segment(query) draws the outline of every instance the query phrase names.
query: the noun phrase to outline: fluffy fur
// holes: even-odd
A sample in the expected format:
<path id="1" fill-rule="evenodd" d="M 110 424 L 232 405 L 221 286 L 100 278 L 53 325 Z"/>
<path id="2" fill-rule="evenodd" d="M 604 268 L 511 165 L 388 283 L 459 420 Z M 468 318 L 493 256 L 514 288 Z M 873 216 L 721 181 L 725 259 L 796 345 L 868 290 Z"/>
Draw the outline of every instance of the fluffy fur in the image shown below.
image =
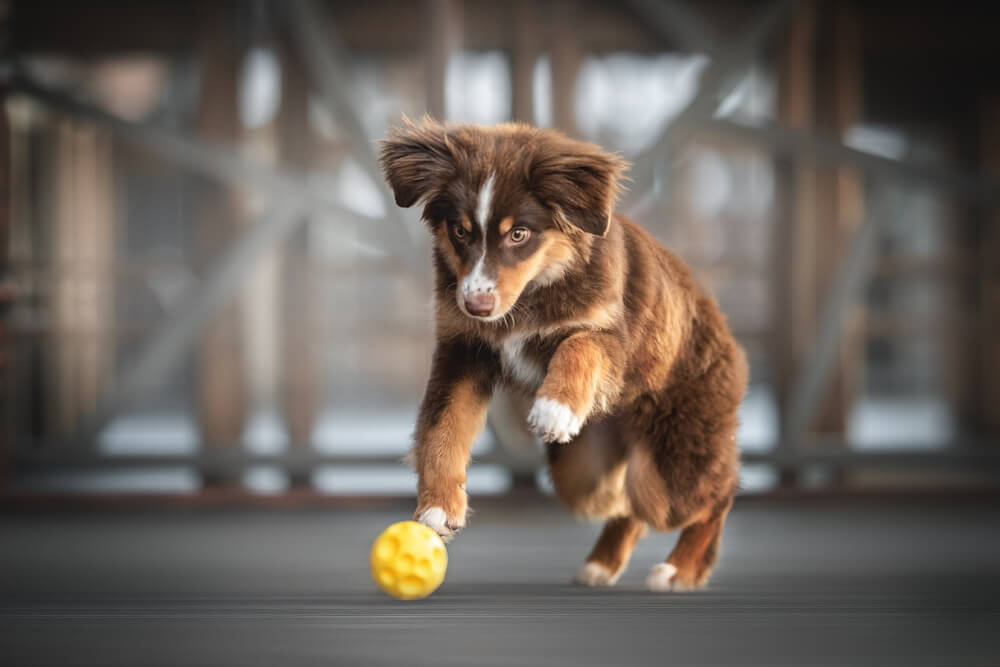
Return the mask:
<path id="1" fill-rule="evenodd" d="M 482 427 L 492 390 L 502 385 L 530 396 L 534 403 L 525 419 L 546 444 L 551 474 L 559 498 L 579 514 L 608 521 L 578 578 L 583 584 L 608 585 L 617 580 L 645 529 L 683 530 L 674 551 L 651 573 L 648 583 L 653 590 L 681 590 L 704 585 L 716 560 L 723 524 L 737 488 L 739 457 L 735 440 L 737 412 L 748 382 L 746 361 L 714 299 L 696 283 L 686 265 L 635 224 L 612 214 L 625 162 L 595 146 L 526 125 L 448 126 L 427 119 L 394 129 L 381 146 L 380 163 L 400 207 L 423 203 L 423 217 L 434 239 L 435 296 L 437 344 L 417 426 L 413 452 L 419 479 L 416 518 L 433 517 L 433 528 L 447 538 L 466 524 L 465 474 L 472 442 Z"/>

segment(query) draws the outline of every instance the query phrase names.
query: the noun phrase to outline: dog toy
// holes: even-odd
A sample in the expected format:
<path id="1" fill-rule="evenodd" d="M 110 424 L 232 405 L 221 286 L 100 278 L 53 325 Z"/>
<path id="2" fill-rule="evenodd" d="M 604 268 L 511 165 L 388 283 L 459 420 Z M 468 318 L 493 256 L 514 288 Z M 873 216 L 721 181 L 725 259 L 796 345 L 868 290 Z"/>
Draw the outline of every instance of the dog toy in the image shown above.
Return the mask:
<path id="1" fill-rule="evenodd" d="M 409 600 L 424 598 L 434 592 L 443 582 L 447 566 L 447 553 L 443 542 L 437 533 L 428 527 L 414 521 L 402 521 L 389 526 L 375 540 L 372 546 L 370 557 L 371 574 L 377 586 L 386 593 L 398 599 Z"/>

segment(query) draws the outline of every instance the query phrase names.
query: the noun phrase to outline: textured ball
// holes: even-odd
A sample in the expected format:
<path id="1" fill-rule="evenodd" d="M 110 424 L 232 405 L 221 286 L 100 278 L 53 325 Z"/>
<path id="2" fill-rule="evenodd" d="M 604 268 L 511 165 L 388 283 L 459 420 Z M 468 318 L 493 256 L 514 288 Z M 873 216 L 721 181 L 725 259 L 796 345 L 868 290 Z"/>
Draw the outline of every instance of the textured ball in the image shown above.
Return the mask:
<path id="1" fill-rule="evenodd" d="M 391 596 L 406 600 L 423 598 L 435 591 L 443 582 L 447 566 L 447 553 L 443 542 L 437 533 L 422 524 L 412 521 L 403 521 L 391 525 L 376 538 L 371 549 L 370 562 L 372 576 L 378 587 Z"/>

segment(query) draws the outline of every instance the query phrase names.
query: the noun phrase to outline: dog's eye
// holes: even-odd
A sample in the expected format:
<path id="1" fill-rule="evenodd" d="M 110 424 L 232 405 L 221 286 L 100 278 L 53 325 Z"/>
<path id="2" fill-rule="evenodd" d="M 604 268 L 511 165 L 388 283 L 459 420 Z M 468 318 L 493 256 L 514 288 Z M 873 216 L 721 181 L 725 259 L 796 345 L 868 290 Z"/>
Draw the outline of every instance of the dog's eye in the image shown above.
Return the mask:
<path id="1" fill-rule="evenodd" d="M 528 239 L 531 231 L 524 227 L 514 227 L 510 233 L 510 238 L 511 242 L 517 244 L 522 243 Z"/>
<path id="2" fill-rule="evenodd" d="M 452 227 L 453 233 L 457 239 L 464 239 L 467 235 L 467 231 L 462 225 L 458 224 L 453 224 Z"/>

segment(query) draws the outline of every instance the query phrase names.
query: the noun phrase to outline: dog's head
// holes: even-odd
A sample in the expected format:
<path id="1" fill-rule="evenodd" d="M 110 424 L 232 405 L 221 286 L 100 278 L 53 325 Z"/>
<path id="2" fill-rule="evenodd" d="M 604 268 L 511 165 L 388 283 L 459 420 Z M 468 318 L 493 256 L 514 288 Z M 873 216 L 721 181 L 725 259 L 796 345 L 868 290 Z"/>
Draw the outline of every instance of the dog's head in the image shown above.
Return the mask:
<path id="1" fill-rule="evenodd" d="M 518 123 L 489 127 L 470 125 L 448 126 L 429 120 L 393 129 L 381 145 L 380 163 L 399 206 L 407 207 L 424 202 L 423 218 L 433 233 L 440 260 L 455 276 L 457 308 L 470 317 L 485 321 L 498 320 L 509 312 L 524 290 L 558 281 L 594 239 L 607 234 L 625 162 L 593 145 L 571 139 L 553 130 L 542 130 Z"/>

